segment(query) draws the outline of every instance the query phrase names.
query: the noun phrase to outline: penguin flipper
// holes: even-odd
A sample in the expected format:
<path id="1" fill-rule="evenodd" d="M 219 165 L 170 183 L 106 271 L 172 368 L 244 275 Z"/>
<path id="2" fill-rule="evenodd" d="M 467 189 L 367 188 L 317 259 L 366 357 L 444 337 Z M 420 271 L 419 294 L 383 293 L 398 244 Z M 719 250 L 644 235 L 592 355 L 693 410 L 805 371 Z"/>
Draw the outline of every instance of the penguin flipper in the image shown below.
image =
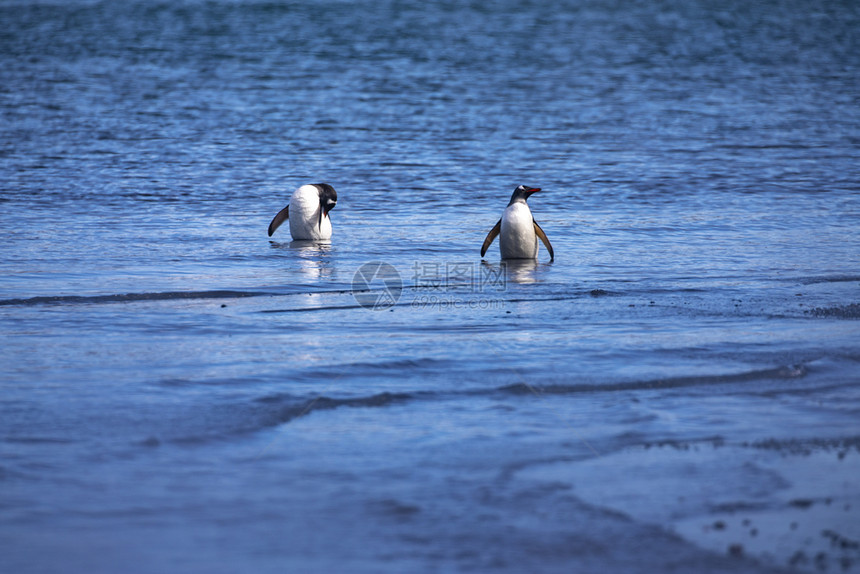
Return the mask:
<path id="1" fill-rule="evenodd" d="M 277 213 L 271 222 L 268 228 L 268 236 L 271 237 L 277 228 L 285 221 L 289 219 L 289 205 L 288 205 Z"/>
<path id="2" fill-rule="evenodd" d="M 484 241 L 481 250 L 481 257 L 485 257 L 484 256 L 487 250 L 497 236 L 499 235 L 501 227 L 501 218 L 489 232 Z"/>
<path id="3" fill-rule="evenodd" d="M 539 237 L 546 247 L 550 255 L 552 262 L 554 259 L 554 252 L 551 244 L 547 236 L 537 222 L 533 218 L 534 229 L 537 236 Z"/>

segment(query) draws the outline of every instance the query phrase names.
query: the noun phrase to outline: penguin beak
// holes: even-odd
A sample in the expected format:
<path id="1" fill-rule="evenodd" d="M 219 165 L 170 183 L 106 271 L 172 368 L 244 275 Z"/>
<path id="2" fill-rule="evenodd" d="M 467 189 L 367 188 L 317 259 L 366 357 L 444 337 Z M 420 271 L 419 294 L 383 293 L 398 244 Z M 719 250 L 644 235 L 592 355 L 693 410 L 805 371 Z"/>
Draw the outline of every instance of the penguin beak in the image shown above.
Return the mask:
<path id="1" fill-rule="evenodd" d="M 336 201 L 330 199 L 325 203 L 321 204 L 320 215 L 318 224 L 321 228 L 322 221 L 324 217 L 329 217 L 328 212 L 336 206 Z"/>
<path id="2" fill-rule="evenodd" d="M 541 190 L 541 188 L 530 188 L 526 190 L 525 193 L 527 197 L 534 193 L 542 191 Z"/>
<path id="3" fill-rule="evenodd" d="M 335 207 L 337 202 L 332 200 L 328 200 L 328 202 L 323 207 L 323 212 L 326 217 L 328 217 L 328 213 Z"/>

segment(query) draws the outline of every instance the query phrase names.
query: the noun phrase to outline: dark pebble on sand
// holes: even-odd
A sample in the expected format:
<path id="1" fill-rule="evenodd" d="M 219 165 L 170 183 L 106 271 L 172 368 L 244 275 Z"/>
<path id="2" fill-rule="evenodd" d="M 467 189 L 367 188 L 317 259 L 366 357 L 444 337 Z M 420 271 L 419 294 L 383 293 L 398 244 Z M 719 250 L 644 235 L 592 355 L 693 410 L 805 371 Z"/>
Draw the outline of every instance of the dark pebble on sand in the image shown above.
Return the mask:
<path id="1" fill-rule="evenodd" d="M 789 564 L 792 566 L 796 566 L 798 565 L 807 563 L 808 559 L 806 555 L 803 551 L 799 550 L 795 552 L 789 560 Z"/>
<path id="2" fill-rule="evenodd" d="M 855 550 L 860 549 L 860 543 L 845 537 L 834 531 L 828 529 L 821 532 L 822 536 L 829 538 L 833 547 L 840 548 L 843 550 Z"/>
<path id="3" fill-rule="evenodd" d="M 737 557 L 743 556 L 744 551 L 742 544 L 733 544 L 729 546 L 728 551 L 729 555 Z"/>

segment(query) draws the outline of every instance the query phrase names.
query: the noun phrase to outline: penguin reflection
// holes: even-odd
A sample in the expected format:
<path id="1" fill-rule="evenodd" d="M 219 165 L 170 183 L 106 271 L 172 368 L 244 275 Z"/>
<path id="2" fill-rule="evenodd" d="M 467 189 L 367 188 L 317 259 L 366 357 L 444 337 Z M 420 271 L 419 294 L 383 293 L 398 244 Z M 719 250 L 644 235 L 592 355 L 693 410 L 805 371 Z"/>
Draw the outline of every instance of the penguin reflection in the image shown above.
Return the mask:
<path id="1" fill-rule="evenodd" d="M 298 256 L 289 258 L 295 261 L 298 266 L 297 271 L 303 276 L 310 279 L 328 278 L 334 276 L 334 261 L 331 255 L 331 244 L 327 242 L 299 240 L 288 242 L 282 242 L 270 241 L 271 247 L 275 249 L 288 249 Z"/>

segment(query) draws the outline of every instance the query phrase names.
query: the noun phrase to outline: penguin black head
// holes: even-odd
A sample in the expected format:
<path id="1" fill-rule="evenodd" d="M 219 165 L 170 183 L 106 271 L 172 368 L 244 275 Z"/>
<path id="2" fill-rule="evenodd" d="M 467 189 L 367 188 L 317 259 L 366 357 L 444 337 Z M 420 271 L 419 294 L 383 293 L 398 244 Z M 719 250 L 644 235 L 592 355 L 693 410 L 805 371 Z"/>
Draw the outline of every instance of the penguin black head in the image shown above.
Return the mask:
<path id="1" fill-rule="evenodd" d="M 511 197 L 509 204 L 510 205 L 516 202 L 521 201 L 525 202 L 531 194 L 542 190 L 539 188 L 534 188 L 523 185 L 519 185 L 514 191 Z"/>
<path id="2" fill-rule="evenodd" d="M 321 228 L 323 217 L 328 217 L 328 213 L 336 206 L 337 200 L 337 194 L 335 190 L 331 185 L 323 183 L 313 185 L 318 189 L 321 209 L 320 210 L 319 225 Z"/>
<path id="3" fill-rule="evenodd" d="M 318 184 L 314 184 L 319 192 L 320 203 L 321 209 L 324 215 L 327 215 L 329 211 L 335 207 L 337 202 L 337 192 L 331 185 L 323 183 Z"/>

